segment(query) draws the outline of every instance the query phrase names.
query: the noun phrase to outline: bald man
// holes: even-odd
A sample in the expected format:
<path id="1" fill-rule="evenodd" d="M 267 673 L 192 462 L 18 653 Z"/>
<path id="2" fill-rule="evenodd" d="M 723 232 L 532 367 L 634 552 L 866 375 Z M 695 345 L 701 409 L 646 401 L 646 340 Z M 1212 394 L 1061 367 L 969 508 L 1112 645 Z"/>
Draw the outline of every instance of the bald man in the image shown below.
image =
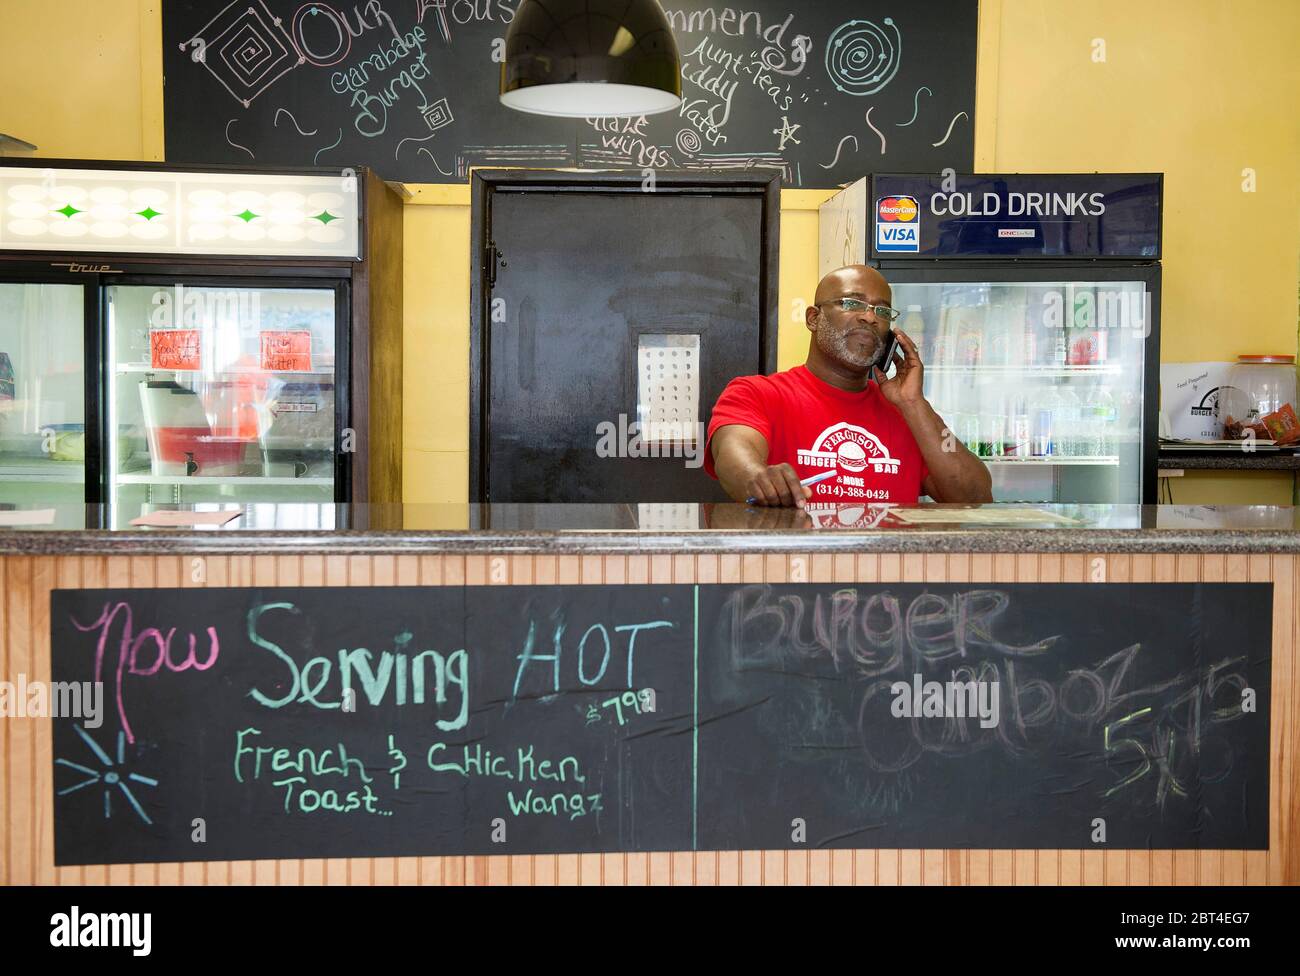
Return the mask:
<path id="1" fill-rule="evenodd" d="M 923 396 L 923 366 L 913 339 L 895 328 L 901 358 L 895 358 L 896 375 L 886 378 L 885 354 L 892 320 L 896 319 L 890 286 L 878 270 L 855 264 L 829 273 L 818 285 L 814 305 L 806 310 L 806 325 L 811 334 L 807 363 L 776 374 L 740 377 L 728 383 L 712 412 L 705 455 L 705 471 L 718 479 L 731 498 L 767 506 L 839 505 L 857 502 L 916 503 L 921 493 L 941 502 L 992 502 L 991 478 L 985 465 L 965 448 Z M 811 486 L 800 486 L 800 481 L 816 475 L 829 475 Z"/>

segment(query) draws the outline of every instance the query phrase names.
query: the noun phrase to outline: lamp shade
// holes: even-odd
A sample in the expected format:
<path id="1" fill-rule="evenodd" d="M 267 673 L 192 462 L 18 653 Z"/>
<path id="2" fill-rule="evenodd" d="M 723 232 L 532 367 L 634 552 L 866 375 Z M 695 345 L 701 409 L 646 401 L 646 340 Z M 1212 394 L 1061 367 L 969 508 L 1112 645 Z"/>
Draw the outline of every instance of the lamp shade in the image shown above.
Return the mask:
<path id="1" fill-rule="evenodd" d="M 500 80 L 500 102 L 513 109 L 538 114 L 568 117 L 643 115 L 676 109 L 681 101 L 680 55 L 666 16 L 656 0 L 522 0 L 508 29 Z"/>

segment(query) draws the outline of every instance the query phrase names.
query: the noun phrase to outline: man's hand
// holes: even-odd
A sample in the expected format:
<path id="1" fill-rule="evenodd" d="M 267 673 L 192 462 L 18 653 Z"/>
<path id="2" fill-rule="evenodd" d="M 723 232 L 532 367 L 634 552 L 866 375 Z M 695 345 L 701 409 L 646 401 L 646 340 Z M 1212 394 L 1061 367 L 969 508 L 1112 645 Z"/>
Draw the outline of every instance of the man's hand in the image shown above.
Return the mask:
<path id="1" fill-rule="evenodd" d="M 800 479 L 792 466 L 786 463 L 757 468 L 745 483 L 746 500 L 753 498 L 755 504 L 767 506 L 792 507 L 803 508 L 806 500 L 811 496 L 811 488 L 800 484 Z"/>
<path id="2" fill-rule="evenodd" d="M 886 400 L 900 409 L 910 403 L 915 403 L 923 399 L 923 367 L 915 342 L 900 329 L 895 329 L 899 344 L 904 353 L 904 358 L 901 362 L 895 359 L 896 374 L 891 378 L 887 378 L 882 367 L 873 367 L 873 376 Z"/>

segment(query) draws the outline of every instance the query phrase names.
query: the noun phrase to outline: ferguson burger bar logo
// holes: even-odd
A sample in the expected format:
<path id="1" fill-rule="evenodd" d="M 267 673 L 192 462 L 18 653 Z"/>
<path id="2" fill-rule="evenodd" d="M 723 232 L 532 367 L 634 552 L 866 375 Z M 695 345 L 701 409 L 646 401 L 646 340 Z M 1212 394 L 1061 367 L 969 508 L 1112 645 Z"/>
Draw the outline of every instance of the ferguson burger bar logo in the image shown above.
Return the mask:
<path id="1" fill-rule="evenodd" d="M 853 475 L 861 474 L 870 466 L 872 472 L 894 474 L 898 472 L 899 460 L 891 457 L 887 449 L 874 435 L 862 428 L 846 423 L 839 423 L 823 431 L 810 450 L 798 450 L 799 463 L 808 467 L 825 469 L 838 468 L 841 472 Z"/>
<path id="2" fill-rule="evenodd" d="M 838 476 L 812 485 L 812 501 L 842 500 L 889 501 L 889 490 L 884 488 L 868 488 L 864 477 L 867 472 L 891 475 L 898 473 L 900 461 L 891 457 L 886 447 L 868 430 L 846 423 L 839 423 L 824 430 L 810 449 L 797 451 L 798 463 L 803 467 L 822 470 L 835 470 Z"/>
<path id="3" fill-rule="evenodd" d="M 876 250 L 883 252 L 919 252 L 920 247 L 919 226 L 919 207 L 916 197 L 901 195 L 881 198 L 877 203 L 876 232 Z"/>

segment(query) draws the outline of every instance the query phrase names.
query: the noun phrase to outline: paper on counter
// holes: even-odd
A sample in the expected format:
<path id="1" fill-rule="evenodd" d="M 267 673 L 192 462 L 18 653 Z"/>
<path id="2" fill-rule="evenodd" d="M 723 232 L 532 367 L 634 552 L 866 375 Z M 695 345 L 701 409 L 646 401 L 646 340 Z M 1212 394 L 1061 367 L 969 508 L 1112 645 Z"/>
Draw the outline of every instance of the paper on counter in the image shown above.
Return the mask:
<path id="1" fill-rule="evenodd" d="M 1215 441 L 1223 437 L 1223 423 L 1218 407 L 1220 391 L 1227 386 L 1231 362 L 1197 362 L 1193 363 L 1162 363 L 1160 367 L 1161 412 L 1168 421 L 1169 429 L 1166 435 L 1171 439 Z"/>
<path id="2" fill-rule="evenodd" d="M 146 526 L 169 527 L 211 525 L 218 526 L 223 525 L 243 514 L 241 510 L 225 510 L 210 512 L 170 511 L 160 511 L 151 513 L 132 519 L 129 523 L 134 526 Z"/>
<path id="3" fill-rule="evenodd" d="M 41 509 L 37 510 L 0 510 L 0 526 L 14 526 L 47 525 L 54 523 L 55 509 Z"/>
<path id="4" fill-rule="evenodd" d="M 1079 520 L 1054 513 L 1036 509 L 1022 508 L 946 509 L 907 509 L 895 508 L 890 511 L 894 517 L 911 524 L 960 523 L 997 524 L 1015 523 L 1020 524 L 1048 523 L 1063 524 L 1079 524 Z"/>

